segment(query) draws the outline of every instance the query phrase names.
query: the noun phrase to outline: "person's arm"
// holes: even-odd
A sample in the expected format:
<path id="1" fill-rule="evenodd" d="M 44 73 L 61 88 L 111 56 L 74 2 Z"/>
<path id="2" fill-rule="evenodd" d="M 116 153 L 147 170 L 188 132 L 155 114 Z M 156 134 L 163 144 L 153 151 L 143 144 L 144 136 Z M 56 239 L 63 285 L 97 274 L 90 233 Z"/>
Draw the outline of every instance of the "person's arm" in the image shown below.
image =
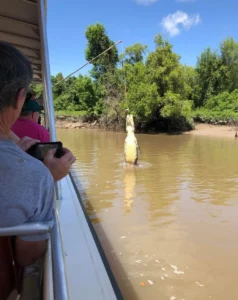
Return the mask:
<path id="1" fill-rule="evenodd" d="M 40 236 L 31 236 L 17 237 L 15 241 L 15 252 L 17 261 L 20 266 L 25 266 L 29 265 L 33 263 L 39 258 L 43 256 L 46 250 L 47 246 L 47 241 L 48 235 L 44 235 Z M 48 152 L 44 161 L 45 166 L 48 168 L 55 181 L 59 180 L 67 175 L 71 166 L 76 160 L 70 150 L 64 148 L 64 153 L 63 157 L 59 158 L 55 158 L 54 155 L 56 150 L 55 149 L 48 151 Z M 54 186 L 49 187 L 49 184 L 44 182 L 40 187 L 40 182 L 37 183 L 39 184 L 36 188 L 36 192 L 38 189 L 38 194 L 44 190 L 44 194 L 41 201 L 42 210 L 39 215 L 34 216 L 28 221 L 34 222 L 38 222 L 47 221 L 51 220 L 52 216 L 53 207 L 54 191 Z"/>
<path id="2" fill-rule="evenodd" d="M 70 150 L 66 148 L 63 148 L 64 153 L 63 157 L 59 158 L 55 158 L 54 155 L 56 151 L 55 149 L 49 150 L 44 160 L 44 163 L 51 173 L 55 181 L 59 181 L 69 173 L 69 170 L 71 166 L 75 161 L 76 159 Z M 27 151 L 30 147 L 39 142 L 39 140 L 35 140 L 28 137 L 23 137 L 23 138 L 19 140 L 17 144 L 23 151 Z"/>
<path id="3" fill-rule="evenodd" d="M 38 174 L 38 181 L 34 181 L 34 178 L 32 178 L 32 182 L 28 184 L 31 186 L 29 190 L 26 194 L 32 197 L 27 204 L 28 208 L 30 206 L 31 208 L 27 214 L 32 215 L 26 219 L 28 224 L 35 222 L 48 222 L 53 220 L 54 198 L 54 183 L 51 175 L 45 167 L 41 166 L 42 168 L 42 173 L 40 170 Z M 27 236 L 17 236 L 15 239 L 15 254 L 17 263 L 21 266 L 27 266 L 33 264 L 36 260 L 40 258 L 44 255 L 47 248 L 47 242 L 49 235 L 48 233 L 44 234 Z"/>

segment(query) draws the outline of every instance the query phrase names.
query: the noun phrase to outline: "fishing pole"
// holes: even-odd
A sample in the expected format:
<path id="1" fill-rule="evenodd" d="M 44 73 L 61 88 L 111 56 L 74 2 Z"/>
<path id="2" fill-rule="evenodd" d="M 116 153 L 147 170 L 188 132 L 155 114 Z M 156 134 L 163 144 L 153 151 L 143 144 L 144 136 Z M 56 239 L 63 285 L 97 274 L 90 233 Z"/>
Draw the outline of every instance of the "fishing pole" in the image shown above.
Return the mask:
<path id="1" fill-rule="evenodd" d="M 116 46 L 122 42 L 122 40 L 119 40 L 118 42 L 114 44 L 104 51 L 89 61 L 87 62 L 82 66 L 64 78 L 56 83 L 57 84 L 52 85 L 55 86 L 59 84 L 59 83 L 67 79 L 77 72 L 79 71 L 89 64 L 90 64 L 96 59 L 107 52 L 111 49 Z"/>
<path id="2" fill-rule="evenodd" d="M 124 93 L 126 102 L 127 104 L 127 90 L 126 75 L 124 65 L 125 54 L 123 44 L 122 45 L 122 69 L 124 80 Z"/>

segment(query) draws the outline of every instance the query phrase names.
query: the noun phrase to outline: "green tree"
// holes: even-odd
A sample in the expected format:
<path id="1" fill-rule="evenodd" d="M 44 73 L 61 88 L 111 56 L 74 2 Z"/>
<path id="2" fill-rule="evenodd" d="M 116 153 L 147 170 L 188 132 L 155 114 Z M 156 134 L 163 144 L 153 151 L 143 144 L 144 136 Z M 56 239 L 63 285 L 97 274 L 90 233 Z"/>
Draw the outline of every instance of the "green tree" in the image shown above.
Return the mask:
<path id="1" fill-rule="evenodd" d="M 31 84 L 30 89 L 36 93 L 36 97 L 37 99 L 42 97 L 43 93 L 43 86 L 40 84 Z"/>
<path id="2" fill-rule="evenodd" d="M 67 81 L 62 81 L 64 78 L 62 73 L 59 73 L 55 76 L 51 76 L 52 88 L 53 95 L 54 99 L 58 97 L 64 93 L 65 91 L 65 82 Z"/>
<path id="3" fill-rule="evenodd" d="M 149 80 L 148 71 L 146 65 L 141 62 L 138 62 L 133 65 L 131 64 L 126 64 L 125 68 L 127 87 L 127 92 L 126 97 L 123 102 L 123 108 L 129 108 L 132 113 L 134 114 L 137 121 L 141 122 L 145 122 L 149 121 L 158 107 L 160 100 L 157 89 L 157 85 Z"/>
<path id="4" fill-rule="evenodd" d="M 115 43 L 109 38 L 103 25 L 98 23 L 97 24 L 88 26 L 85 34 L 88 41 L 86 51 L 85 51 L 87 61 L 91 60 L 100 54 Z M 119 60 L 117 48 L 113 47 L 108 51 L 92 62 L 93 65 L 92 76 L 97 79 L 102 79 L 102 75 L 106 73 L 115 71 L 117 64 Z"/>
<path id="5" fill-rule="evenodd" d="M 183 66 L 183 74 L 184 88 L 184 92 L 180 94 L 186 99 L 192 100 L 197 97 L 195 93 L 197 88 L 198 80 L 197 72 L 196 72 L 195 68 L 188 66 Z"/>
<path id="6" fill-rule="evenodd" d="M 173 50 L 173 46 L 159 34 L 155 37 L 155 48 L 154 52 L 148 52 L 148 47 L 139 43 L 127 47 L 120 60 L 124 62 L 122 66 L 118 64 L 119 59 L 116 46 L 93 61 L 93 65 L 90 76 L 71 77 L 63 81 L 63 73 L 51 77 L 53 87 L 54 105 L 56 111 L 78 111 L 79 115 L 96 116 L 107 128 L 114 124 L 124 127 L 125 119 L 124 109 L 128 107 L 135 117 L 136 124 L 148 130 L 157 128 L 162 125 L 163 129 L 187 129 L 193 127 L 192 115 L 199 120 L 218 123 L 222 120 L 233 122 L 238 119 L 238 43 L 232 38 L 227 39 L 222 42 L 219 51 L 213 51 L 209 48 L 205 49 L 198 58 L 196 68 L 181 65 L 179 56 Z M 86 31 L 87 44 L 86 55 L 87 60 L 93 59 L 114 44 L 107 34 L 103 24 L 95 24 L 89 26 Z M 38 97 L 42 94 L 42 86 L 32 84 L 32 88 L 36 93 Z"/>
<path id="7" fill-rule="evenodd" d="M 90 77 L 86 76 L 79 75 L 78 78 L 73 77 L 67 80 L 64 84 L 65 90 L 57 97 L 54 100 L 55 109 L 58 110 L 79 111 L 84 112 L 89 115 L 93 115 L 95 106 L 98 100 L 98 97 L 96 91 L 96 86 Z"/>
<path id="8" fill-rule="evenodd" d="M 76 91 L 77 94 L 76 101 L 78 101 L 73 104 L 78 108 L 79 111 L 85 111 L 90 115 L 92 115 L 94 111 L 94 106 L 95 106 L 98 99 L 95 90 L 95 85 L 91 78 L 87 76 L 84 76 L 80 75 L 75 82 L 75 86 L 74 87 Z"/>
<path id="9" fill-rule="evenodd" d="M 158 107 L 158 106 L 161 102 L 161 98 L 159 96 L 157 91 L 157 87 L 155 83 L 150 84 L 147 82 L 139 82 L 136 84 L 132 84 L 129 91 L 127 96 L 128 98 L 129 106 L 130 110 L 135 116 L 138 122 L 146 122 L 146 123 L 150 122 L 152 118 L 154 113 Z"/>
<path id="10" fill-rule="evenodd" d="M 170 128 L 174 129 L 178 128 L 184 130 L 189 129 L 193 129 L 193 127 L 194 127 L 191 110 L 192 112 L 192 101 L 187 100 L 183 100 L 179 94 L 174 94 L 168 91 L 163 99 L 164 104 L 161 110 L 161 116 L 168 120 L 168 128 L 170 131 Z"/>
<path id="11" fill-rule="evenodd" d="M 216 96 L 209 98 L 206 103 L 205 108 L 211 111 L 217 111 L 221 112 L 227 110 L 233 111 L 234 112 L 238 112 L 238 89 L 237 89 L 230 93 L 226 91 L 223 92 Z"/>
<path id="12" fill-rule="evenodd" d="M 196 91 L 196 96 L 195 103 L 196 107 L 205 105 L 206 101 L 211 97 L 217 94 L 221 91 L 221 60 L 218 54 L 214 52 L 208 47 L 200 56 L 197 63 L 196 69 L 198 76 L 198 85 Z"/>
<path id="13" fill-rule="evenodd" d="M 149 54 L 146 62 L 148 69 L 148 73 L 150 77 L 152 82 L 156 83 L 160 97 L 163 97 L 166 93 L 170 91 L 174 93 L 181 93 L 184 88 L 183 75 L 182 77 L 183 70 L 179 60 L 181 57 L 172 51 L 172 45 L 159 34 L 155 38 L 156 50 Z"/>
<path id="14" fill-rule="evenodd" d="M 220 47 L 221 55 L 221 80 L 222 90 L 225 91 L 231 92 L 236 89 L 238 88 L 238 43 L 232 38 L 230 38 L 223 41 Z"/>
<path id="15" fill-rule="evenodd" d="M 137 43 L 133 45 L 126 48 L 125 51 L 124 57 L 125 61 L 125 63 L 134 64 L 139 62 L 143 62 L 144 56 L 147 52 L 148 47 L 147 45 L 143 45 L 139 43 Z"/>
<path id="16" fill-rule="evenodd" d="M 122 101 L 124 98 L 123 74 L 123 73 L 121 69 L 117 69 L 114 73 L 106 73 L 104 79 L 105 79 L 104 84 L 104 113 L 106 117 L 106 119 L 110 118 L 120 124 L 123 118 L 122 115 Z"/>

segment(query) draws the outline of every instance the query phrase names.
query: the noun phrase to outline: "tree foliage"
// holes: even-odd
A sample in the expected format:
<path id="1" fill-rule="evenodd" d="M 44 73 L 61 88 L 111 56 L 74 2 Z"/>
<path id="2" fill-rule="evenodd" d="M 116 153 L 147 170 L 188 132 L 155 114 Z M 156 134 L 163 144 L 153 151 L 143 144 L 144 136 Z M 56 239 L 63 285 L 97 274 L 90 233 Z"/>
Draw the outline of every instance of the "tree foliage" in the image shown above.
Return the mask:
<path id="1" fill-rule="evenodd" d="M 138 127 L 150 129 L 153 124 L 162 124 L 165 130 L 193 128 L 193 121 L 192 117 L 199 118 L 203 115 L 210 115 L 228 118 L 229 113 L 234 119 L 234 114 L 238 113 L 238 43 L 232 38 L 228 38 L 221 43 L 219 50 L 215 51 L 209 48 L 205 49 L 198 58 L 195 67 L 181 65 L 180 56 L 173 51 L 173 46 L 159 34 L 154 38 L 155 48 L 149 52 L 147 45 L 137 43 L 126 48 L 119 60 L 117 47 L 113 48 L 93 61 L 90 76 L 83 76 L 73 77 L 55 84 L 64 78 L 61 72 L 52 78 L 55 111 L 60 111 L 77 112 L 100 119 L 107 126 L 113 123 L 124 125 L 125 117 L 124 109 L 128 108 L 133 113 Z M 98 23 L 87 28 L 85 35 L 87 39 L 87 46 L 85 52 L 87 60 L 92 60 L 115 43 L 109 37 L 103 25 Z M 42 92 L 41 87 L 32 86 L 38 97 Z"/>
<path id="2" fill-rule="evenodd" d="M 147 45 L 143 45 L 139 43 L 137 43 L 133 45 L 126 48 L 125 50 L 125 54 L 123 54 L 125 61 L 125 63 L 128 63 L 133 65 L 139 62 L 143 62 L 144 56 L 146 54 L 148 47 Z"/>
<path id="3" fill-rule="evenodd" d="M 224 41 L 223 41 L 220 47 L 221 49 L 221 62 L 222 84 L 222 90 L 228 90 L 226 91 L 231 92 L 234 90 L 238 88 L 238 43 L 232 38 L 230 38 Z"/>
<path id="4" fill-rule="evenodd" d="M 198 75 L 197 97 L 195 101 L 196 106 L 203 106 L 209 98 L 213 96 L 217 93 L 219 93 L 220 87 L 221 78 L 221 74 L 220 70 L 221 62 L 219 55 L 215 52 L 214 52 L 209 48 L 207 48 L 201 55 L 198 59 L 196 70 Z"/>
<path id="5" fill-rule="evenodd" d="M 109 38 L 103 25 L 98 23 L 95 25 L 90 25 L 87 29 L 85 34 L 88 42 L 87 47 L 85 52 L 86 54 L 86 59 L 89 61 L 96 57 L 107 49 L 115 43 Z M 119 60 L 117 47 L 113 47 L 113 48 L 93 61 L 93 68 L 91 73 L 94 78 L 99 79 L 106 73 L 114 71 Z"/>

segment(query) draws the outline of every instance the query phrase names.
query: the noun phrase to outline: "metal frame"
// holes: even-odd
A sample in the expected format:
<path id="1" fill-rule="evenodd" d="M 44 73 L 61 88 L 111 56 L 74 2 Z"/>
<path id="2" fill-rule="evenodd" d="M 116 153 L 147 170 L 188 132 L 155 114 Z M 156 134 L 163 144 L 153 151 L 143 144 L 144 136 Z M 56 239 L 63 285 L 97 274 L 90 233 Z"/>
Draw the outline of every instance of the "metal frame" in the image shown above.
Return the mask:
<path id="1" fill-rule="evenodd" d="M 54 112 L 51 81 L 50 72 L 49 55 L 47 39 L 47 38 L 44 9 L 44 0 L 39 0 L 39 18 L 40 24 L 39 22 L 40 31 L 42 38 L 41 42 L 42 42 L 41 48 L 42 47 L 41 51 L 42 57 L 41 56 L 42 62 L 42 66 L 44 67 L 43 78 L 43 84 L 45 91 L 46 101 L 46 105 L 49 116 L 49 123 L 51 138 L 52 141 L 56 141 L 55 119 Z"/>
<path id="2" fill-rule="evenodd" d="M 53 280 L 52 259 L 52 254 L 51 256 L 52 250 L 51 243 L 51 239 L 49 239 L 48 242 L 48 246 L 47 251 L 45 255 L 44 266 L 44 272 L 43 283 L 44 281 L 43 290 L 43 299 L 52 300 L 54 300 L 54 292 L 53 285 L 54 287 Z"/>
<path id="3" fill-rule="evenodd" d="M 24 235 L 30 235 L 34 234 L 39 235 L 45 233 L 49 233 L 51 229 L 53 226 L 53 222 L 48 222 L 50 223 L 38 223 L 26 224 L 10 227 L 0 228 L 0 236 L 5 236 Z"/>
<path id="4" fill-rule="evenodd" d="M 54 299 L 57 300 L 68 300 L 69 298 L 68 292 L 68 288 L 65 269 L 64 256 L 62 248 L 61 238 L 59 230 L 59 223 L 57 218 L 55 214 L 55 225 L 52 229 L 51 235 L 52 237 L 51 239 L 52 243 L 52 263 L 53 269 L 54 291 Z"/>
<path id="5" fill-rule="evenodd" d="M 46 107 L 48 119 L 48 123 L 50 132 L 51 141 L 56 141 L 55 119 L 54 112 L 53 102 L 52 89 L 50 71 L 49 55 L 46 28 L 46 22 L 45 13 L 44 0 L 39 0 L 39 21 L 40 33 L 42 37 L 41 42 L 41 48 L 42 46 L 41 52 L 42 56 L 41 56 L 43 71 L 43 83 L 44 93 L 45 99 L 44 99 Z M 61 200 L 62 199 L 62 195 L 59 182 L 57 182 L 56 185 L 56 194 L 57 200 Z"/>
<path id="6" fill-rule="evenodd" d="M 50 265 L 46 263 L 48 266 L 47 274 L 45 278 L 49 278 L 51 276 L 50 273 L 51 269 L 53 275 L 51 280 L 47 284 L 44 288 L 44 294 L 51 295 L 53 290 L 54 298 L 52 299 L 59 300 L 69 300 L 67 285 L 64 262 L 63 253 L 61 245 L 61 239 L 58 228 L 59 224 L 55 214 L 54 215 L 54 222 L 25 224 L 17 226 L 10 227 L 0 228 L 0 236 L 4 236 L 35 235 L 39 235 L 45 233 L 49 233 L 50 237 L 49 244 L 48 244 L 47 262 L 51 262 L 52 257 L 52 270 Z M 53 288 L 51 283 L 51 282 L 53 283 Z M 52 247 L 50 246 L 52 242 Z M 46 298 L 47 300 L 50 298 Z"/>

